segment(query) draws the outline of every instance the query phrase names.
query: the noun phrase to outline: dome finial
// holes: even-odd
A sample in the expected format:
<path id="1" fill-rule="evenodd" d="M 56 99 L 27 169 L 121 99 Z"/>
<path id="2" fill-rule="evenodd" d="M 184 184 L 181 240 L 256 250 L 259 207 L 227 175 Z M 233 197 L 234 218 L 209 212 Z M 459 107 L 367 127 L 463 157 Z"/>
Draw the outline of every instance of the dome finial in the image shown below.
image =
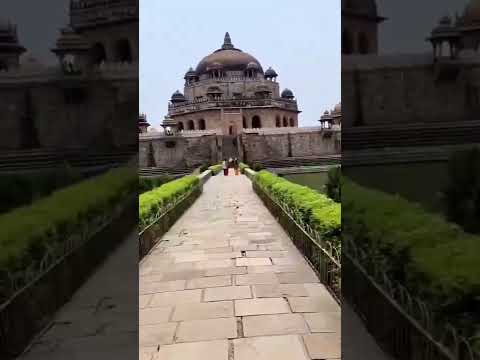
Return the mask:
<path id="1" fill-rule="evenodd" d="M 224 38 L 224 42 L 222 46 L 222 49 L 233 49 L 234 47 L 231 41 L 230 35 L 227 31 Z"/>

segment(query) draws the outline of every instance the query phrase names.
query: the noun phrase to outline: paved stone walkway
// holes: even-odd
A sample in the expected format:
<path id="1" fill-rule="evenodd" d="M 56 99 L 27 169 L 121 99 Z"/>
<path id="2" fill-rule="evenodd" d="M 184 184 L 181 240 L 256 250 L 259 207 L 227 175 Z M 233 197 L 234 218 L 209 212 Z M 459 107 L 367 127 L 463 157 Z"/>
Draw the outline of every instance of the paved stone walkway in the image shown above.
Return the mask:
<path id="1" fill-rule="evenodd" d="M 138 235 L 135 231 L 115 250 L 75 294 L 69 302 L 59 310 L 49 328 L 39 335 L 29 350 L 23 355 L 17 360 L 102 360 L 106 359 L 129 360 L 138 358 L 138 297 L 136 289 L 138 281 Z"/>
<path id="2" fill-rule="evenodd" d="M 141 360 L 285 360 L 340 359 L 340 308 L 324 287 L 283 230 L 252 190 L 250 181 L 244 176 L 219 176 L 210 179 L 204 186 L 204 193 L 170 230 L 163 239 L 140 264 L 139 337 Z"/>

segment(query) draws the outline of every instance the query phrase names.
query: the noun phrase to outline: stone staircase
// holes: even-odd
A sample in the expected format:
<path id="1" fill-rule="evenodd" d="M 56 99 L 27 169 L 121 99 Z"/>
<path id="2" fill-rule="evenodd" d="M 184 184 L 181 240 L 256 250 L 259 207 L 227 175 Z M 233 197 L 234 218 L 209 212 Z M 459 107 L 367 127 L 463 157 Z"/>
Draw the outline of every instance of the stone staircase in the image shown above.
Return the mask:
<path id="1" fill-rule="evenodd" d="M 150 168 L 143 168 L 139 169 L 138 173 L 140 177 L 155 177 L 168 175 L 176 178 L 190 174 L 194 171 L 194 168 L 178 168 L 156 167 L 152 167 Z"/>
<path id="2" fill-rule="evenodd" d="M 89 171 L 97 169 L 106 169 L 124 164 L 131 160 L 136 156 L 137 152 L 135 148 L 126 148 L 124 149 L 105 151 L 95 151 L 83 149 L 79 150 L 39 149 L 0 152 L 0 173 L 9 173 L 28 172 L 55 168 L 67 165 L 82 170 Z"/>
<path id="3" fill-rule="evenodd" d="M 309 157 L 296 157 L 286 158 L 278 160 L 266 160 L 256 161 L 253 163 L 258 163 L 267 168 L 283 168 L 296 167 L 319 166 L 337 164 L 341 162 L 341 154 L 332 154 L 334 155 L 329 155 Z"/>

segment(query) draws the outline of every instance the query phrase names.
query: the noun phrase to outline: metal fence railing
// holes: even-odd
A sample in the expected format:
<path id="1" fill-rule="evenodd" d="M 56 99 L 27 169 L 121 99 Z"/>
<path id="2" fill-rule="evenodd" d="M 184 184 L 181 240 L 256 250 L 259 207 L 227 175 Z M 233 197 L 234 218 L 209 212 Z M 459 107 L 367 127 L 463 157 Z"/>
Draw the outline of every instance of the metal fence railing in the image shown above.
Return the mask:
<path id="1" fill-rule="evenodd" d="M 322 284 L 324 284 L 339 304 L 341 301 L 341 251 L 340 244 L 334 244 L 321 238 L 320 234 L 310 226 L 302 221 L 293 210 L 283 203 L 281 203 L 274 199 L 263 189 L 258 184 L 253 181 L 253 188 L 265 205 L 289 235 L 295 245 L 305 257 L 317 274 Z"/>
<path id="2" fill-rule="evenodd" d="M 458 334 L 455 328 L 447 324 L 439 323 L 435 318 L 435 314 L 426 303 L 411 295 L 407 289 L 400 284 L 391 280 L 385 272 L 372 258 L 368 253 L 357 246 L 352 238 L 344 236 L 342 257 L 343 279 L 342 298 L 351 305 L 362 319 L 366 327 L 383 349 L 395 359 L 402 360 L 480 360 L 479 354 L 475 352 L 469 341 Z"/>

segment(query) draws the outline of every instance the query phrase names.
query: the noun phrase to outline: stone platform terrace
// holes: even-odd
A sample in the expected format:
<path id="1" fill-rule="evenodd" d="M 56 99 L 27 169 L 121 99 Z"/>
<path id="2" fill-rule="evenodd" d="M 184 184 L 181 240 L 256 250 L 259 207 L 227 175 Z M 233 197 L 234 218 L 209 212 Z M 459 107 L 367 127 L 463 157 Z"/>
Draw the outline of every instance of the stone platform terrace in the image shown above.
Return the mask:
<path id="1" fill-rule="evenodd" d="M 141 360 L 271 360 L 340 359 L 340 308 L 324 287 L 283 230 L 252 190 L 250 181 L 243 175 L 226 177 L 220 175 L 211 178 L 204 186 L 204 193 L 164 236 L 162 240 L 140 263 L 139 339 Z"/>

